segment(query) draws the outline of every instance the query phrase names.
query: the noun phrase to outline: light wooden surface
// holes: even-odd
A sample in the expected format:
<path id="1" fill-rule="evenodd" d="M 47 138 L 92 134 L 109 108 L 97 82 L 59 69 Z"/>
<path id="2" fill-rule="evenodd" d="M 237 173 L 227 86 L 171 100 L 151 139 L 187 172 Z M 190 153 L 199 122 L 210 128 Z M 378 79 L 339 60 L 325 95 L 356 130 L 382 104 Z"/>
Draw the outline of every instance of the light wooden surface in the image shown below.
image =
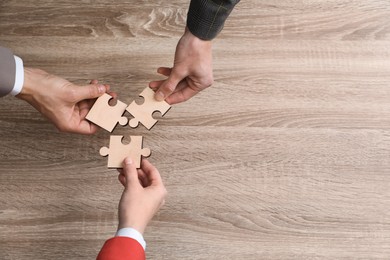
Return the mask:
<path id="1" fill-rule="evenodd" d="M 214 43 L 214 86 L 187 102 L 173 107 L 152 131 L 119 127 L 113 134 L 140 134 L 145 136 L 144 146 L 153 149 L 151 160 L 161 172 L 169 193 L 166 204 L 145 232 L 148 259 L 388 259 L 390 255 L 390 2 L 383 0 L 283 0 L 243 0 L 233 12 L 223 32 Z M 59 133 L 29 105 L 11 97 L 0 99 L 0 259 L 94 259 L 103 243 L 115 233 L 117 222 L 117 205 L 122 189 L 115 170 L 106 169 L 106 159 L 99 156 L 100 147 L 108 145 L 109 133 L 102 130 L 96 136 L 82 136 Z M 78 83 L 84 83 L 93 78 L 111 84 L 123 102 L 131 102 L 151 80 L 160 78 L 155 72 L 158 66 L 171 66 L 176 44 L 184 29 L 188 0 L 80 1 L 18 0 L 1 0 L 0 5 L 0 43 L 11 48 L 24 59 L 26 65 L 41 68 Z"/>

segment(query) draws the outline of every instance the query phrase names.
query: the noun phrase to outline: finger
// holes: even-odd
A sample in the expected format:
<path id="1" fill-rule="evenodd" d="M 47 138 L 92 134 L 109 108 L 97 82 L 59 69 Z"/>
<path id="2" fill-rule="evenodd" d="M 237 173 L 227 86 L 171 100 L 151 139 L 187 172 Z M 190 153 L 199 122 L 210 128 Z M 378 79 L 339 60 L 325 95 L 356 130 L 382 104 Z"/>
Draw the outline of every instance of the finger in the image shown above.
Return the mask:
<path id="1" fill-rule="evenodd" d="M 79 118 L 80 122 L 78 128 L 79 134 L 81 130 L 83 133 L 84 134 L 93 134 L 97 132 L 98 131 L 98 127 L 96 125 L 92 124 L 87 120 L 85 118 L 89 112 L 93 104 L 93 101 L 91 100 L 83 100 L 85 101 L 80 101 L 78 105 L 79 107 Z"/>
<path id="2" fill-rule="evenodd" d="M 94 104 L 96 100 L 97 99 L 85 99 L 80 101 L 79 101 L 78 105 L 81 111 L 82 110 L 87 110 L 87 114 L 91 108 Z M 109 92 L 107 93 L 115 98 L 117 97 L 117 94 L 114 92 Z"/>
<path id="3" fill-rule="evenodd" d="M 78 103 L 79 110 L 79 114 L 81 119 L 85 119 L 85 118 L 89 111 L 91 107 L 92 106 L 90 101 L 92 100 L 83 100 Z"/>
<path id="4" fill-rule="evenodd" d="M 175 73 L 171 73 L 168 79 L 164 81 L 158 89 L 155 94 L 155 99 L 159 101 L 161 101 L 168 97 L 176 88 L 179 83 L 185 76 L 180 76 L 179 74 Z"/>
<path id="5" fill-rule="evenodd" d="M 80 121 L 79 125 L 75 128 L 68 131 L 67 132 L 82 134 L 90 135 L 95 133 L 98 131 L 98 127 L 95 125 L 84 119 Z"/>
<path id="6" fill-rule="evenodd" d="M 56 125 L 56 126 L 61 132 L 72 133 L 90 135 L 95 133 L 98 131 L 98 127 L 92 124 L 85 120 L 81 120 L 76 126 L 75 124 L 68 126 L 60 126 Z"/>
<path id="7" fill-rule="evenodd" d="M 165 101 L 171 105 L 175 104 L 173 103 L 171 103 L 171 96 L 175 94 L 176 93 L 181 92 L 184 88 L 188 88 L 189 87 L 188 83 L 186 79 L 182 79 L 184 80 L 180 81 L 175 90 Z M 178 103 L 180 102 L 175 102 Z"/>
<path id="8" fill-rule="evenodd" d="M 186 79 L 183 79 L 177 86 L 175 90 L 171 95 L 173 95 L 173 94 L 178 92 L 184 89 L 185 88 L 189 87 L 189 85 Z"/>
<path id="9" fill-rule="evenodd" d="M 170 76 L 172 69 L 167 67 L 161 67 L 157 69 L 157 71 L 158 73 L 168 77 Z M 158 89 L 161 85 L 166 79 L 162 80 L 152 81 L 149 83 L 149 87 L 153 89 L 154 90 Z"/>
<path id="10" fill-rule="evenodd" d="M 130 186 L 139 184 L 138 177 L 138 175 L 136 167 L 134 163 L 130 157 L 126 157 L 123 163 L 123 170 L 126 181 L 126 188 L 129 188 Z"/>
<path id="11" fill-rule="evenodd" d="M 118 179 L 123 186 L 126 187 L 126 179 L 124 175 L 120 174 L 118 175 Z"/>
<path id="12" fill-rule="evenodd" d="M 142 169 L 138 169 L 138 178 L 140 183 L 144 188 L 150 185 L 146 175 L 144 171 Z"/>
<path id="13" fill-rule="evenodd" d="M 80 109 L 87 110 L 87 114 L 89 111 L 95 103 L 96 99 L 90 99 L 88 100 L 84 100 L 80 102 Z"/>
<path id="14" fill-rule="evenodd" d="M 153 81 L 149 83 L 149 87 L 153 89 L 153 90 L 157 90 L 164 82 L 166 79 L 164 80 Z"/>
<path id="15" fill-rule="evenodd" d="M 106 84 L 104 84 L 104 85 L 106 89 L 106 93 L 109 93 L 110 91 L 110 87 L 111 89 L 110 85 Z"/>
<path id="16" fill-rule="evenodd" d="M 112 96 L 113 99 L 117 99 L 118 95 L 116 92 L 108 92 L 109 95 Z"/>
<path id="17" fill-rule="evenodd" d="M 161 176 L 159 172 L 147 159 L 143 159 L 141 163 L 141 168 L 145 174 L 149 183 L 149 186 L 154 185 L 163 185 L 162 182 Z"/>
<path id="18" fill-rule="evenodd" d="M 90 84 L 99 84 L 99 81 L 96 79 L 94 79 L 90 81 Z M 110 85 L 106 84 L 103 85 L 106 87 L 106 93 L 107 91 L 107 94 L 110 89 Z"/>
<path id="19" fill-rule="evenodd" d="M 105 93 L 107 90 L 107 89 L 106 85 L 96 84 L 92 84 L 84 86 L 80 87 L 77 87 L 75 90 L 75 95 L 76 101 L 79 101 L 87 99 L 93 99 L 98 97 Z"/>
<path id="20" fill-rule="evenodd" d="M 196 90 L 191 88 L 188 86 L 182 88 L 178 91 L 169 96 L 165 101 L 171 105 L 183 102 L 189 99 L 195 95 L 200 92 L 200 90 Z"/>
<path id="21" fill-rule="evenodd" d="M 171 72 L 172 72 L 172 68 L 164 67 L 159 67 L 157 70 L 158 73 L 162 75 L 167 76 L 167 77 L 170 76 Z"/>

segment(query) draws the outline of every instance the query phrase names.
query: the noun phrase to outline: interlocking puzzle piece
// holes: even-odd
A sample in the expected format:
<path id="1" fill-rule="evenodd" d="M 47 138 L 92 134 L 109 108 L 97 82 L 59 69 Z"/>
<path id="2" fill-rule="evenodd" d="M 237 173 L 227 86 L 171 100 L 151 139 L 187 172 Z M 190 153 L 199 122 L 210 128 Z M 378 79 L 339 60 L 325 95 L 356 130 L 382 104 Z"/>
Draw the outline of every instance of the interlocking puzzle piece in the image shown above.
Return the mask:
<path id="1" fill-rule="evenodd" d="M 100 156 L 108 156 L 108 168 L 123 168 L 123 161 L 127 156 L 131 157 L 137 168 L 140 168 L 141 160 L 141 156 L 148 157 L 151 153 L 150 149 L 146 148 L 142 148 L 143 138 L 142 136 L 130 136 L 131 140 L 130 144 L 126 145 L 122 143 L 123 136 L 110 136 L 110 141 L 109 148 L 103 146 L 100 150 Z"/>
<path id="2" fill-rule="evenodd" d="M 126 110 L 127 104 L 124 103 L 118 100 L 115 106 L 109 105 L 109 101 L 113 97 L 105 93 L 97 99 L 87 115 L 86 119 L 92 122 L 110 132 L 112 132 L 118 122 L 123 126 L 127 124 L 128 120 L 126 117 L 122 116 Z"/>
<path id="3" fill-rule="evenodd" d="M 167 102 L 163 101 L 159 101 L 155 100 L 154 95 L 154 91 L 148 87 L 143 90 L 139 96 L 141 96 L 145 99 L 142 105 L 138 105 L 134 100 L 126 109 L 134 118 L 130 119 L 129 123 L 130 127 L 135 128 L 141 123 L 149 130 L 158 122 L 152 116 L 155 111 L 159 111 L 161 113 L 162 117 L 171 107 Z"/>

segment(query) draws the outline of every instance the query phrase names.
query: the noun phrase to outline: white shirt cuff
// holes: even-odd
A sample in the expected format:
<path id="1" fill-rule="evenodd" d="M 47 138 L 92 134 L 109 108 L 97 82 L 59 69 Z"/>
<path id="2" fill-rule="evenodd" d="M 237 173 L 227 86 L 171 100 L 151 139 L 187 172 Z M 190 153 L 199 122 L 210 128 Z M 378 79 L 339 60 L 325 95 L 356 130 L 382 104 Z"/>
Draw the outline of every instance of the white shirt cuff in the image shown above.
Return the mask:
<path id="1" fill-rule="evenodd" d="M 14 96 L 18 95 L 21 91 L 23 87 L 24 81 L 24 71 L 23 62 L 21 58 L 17 56 L 14 56 L 16 67 L 15 81 L 14 86 L 11 92 L 12 95 Z"/>
<path id="2" fill-rule="evenodd" d="M 146 246 L 146 243 L 141 233 L 136 230 L 137 229 L 129 228 L 122 228 L 117 231 L 115 236 L 128 237 L 133 239 L 140 243 L 144 250 L 145 250 Z"/>

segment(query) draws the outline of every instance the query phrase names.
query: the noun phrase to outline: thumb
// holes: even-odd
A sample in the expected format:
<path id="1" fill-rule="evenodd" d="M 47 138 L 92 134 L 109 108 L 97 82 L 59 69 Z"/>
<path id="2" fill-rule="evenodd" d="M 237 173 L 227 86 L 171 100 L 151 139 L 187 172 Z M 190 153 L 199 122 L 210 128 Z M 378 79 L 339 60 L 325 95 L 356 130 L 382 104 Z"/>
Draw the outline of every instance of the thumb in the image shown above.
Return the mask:
<path id="1" fill-rule="evenodd" d="M 99 84 L 89 84 L 91 85 L 82 86 L 75 89 L 75 96 L 78 101 L 97 98 L 99 97 L 107 91 L 107 87 L 105 85 Z"/>
<path id="2" fill-rule="evenodd" d="M 172 71 L 172 72 L 168 78 L 168 79 L 164 81 L 156 92 L 155 97 L 155 98 L 157 101 L 161 101 L 168 97 L 169 95 L 173 93 L 177 86 L 184 77 L 185 79 L 185 76 L 182 76 L 177 73 L 174 71 Z"/>
<path id="3" fill-rule="evenodd" d="M 123 173 L 125 177 L 126 181 L 125 188 L 130 188 L 130 187 L 138 184 L 139 186 L 138 173 L 135 165 L 130 157 L 126 157 L 123 163 Z"/>

